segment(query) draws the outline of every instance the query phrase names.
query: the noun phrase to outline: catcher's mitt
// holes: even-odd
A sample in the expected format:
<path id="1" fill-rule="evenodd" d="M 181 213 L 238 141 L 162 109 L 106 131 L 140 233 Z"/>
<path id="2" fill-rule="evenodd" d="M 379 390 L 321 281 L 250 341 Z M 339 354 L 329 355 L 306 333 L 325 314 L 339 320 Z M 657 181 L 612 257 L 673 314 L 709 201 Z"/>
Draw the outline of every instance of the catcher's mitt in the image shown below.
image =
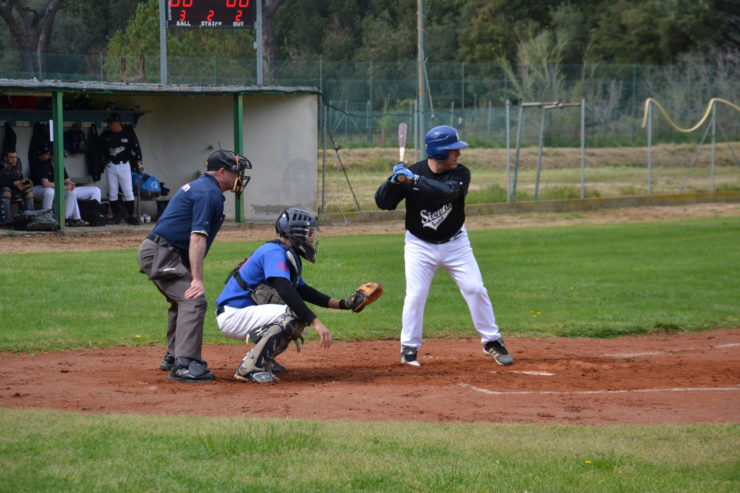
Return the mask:
<path id="1" fill-rule="evenodd" d="M 382 284 L 374 282 L 363 283 L 357 290 L 345 300 L 345 306 L 355 312 L 360 312 L 368 305 L 376 301 L 383 293 L 383 288 Z"/>

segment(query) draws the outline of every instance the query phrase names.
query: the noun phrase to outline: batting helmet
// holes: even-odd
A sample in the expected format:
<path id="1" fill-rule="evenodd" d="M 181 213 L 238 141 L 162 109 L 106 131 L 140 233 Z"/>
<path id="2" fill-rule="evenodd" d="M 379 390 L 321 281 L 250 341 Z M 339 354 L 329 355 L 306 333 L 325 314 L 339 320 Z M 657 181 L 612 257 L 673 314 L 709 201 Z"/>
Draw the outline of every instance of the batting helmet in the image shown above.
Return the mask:
<path id="1" fill-rule="evenodd" d="M 448 150 L 460 149 L 470 144 L 460 139 L 458 132 L 454 127 L 448 126 L 438 126 L 433 128 L 427 133 L 425 138 L 426 150 L 428 157 L 440 161 L 446 161 L 449 155 Z"/>
<path id="2" fill-rule="evenodd" d="M 313 263 L 315 260 L 319 241 L 315 236 L 315 232 L 320 231 L 316 217 L 309 212 L 298 208 L 287 208 L 279 217 L 276 222 L 275 227 L 277 234 L 290 240 L 293 245 L 294 249 L 300 256 Z"/>

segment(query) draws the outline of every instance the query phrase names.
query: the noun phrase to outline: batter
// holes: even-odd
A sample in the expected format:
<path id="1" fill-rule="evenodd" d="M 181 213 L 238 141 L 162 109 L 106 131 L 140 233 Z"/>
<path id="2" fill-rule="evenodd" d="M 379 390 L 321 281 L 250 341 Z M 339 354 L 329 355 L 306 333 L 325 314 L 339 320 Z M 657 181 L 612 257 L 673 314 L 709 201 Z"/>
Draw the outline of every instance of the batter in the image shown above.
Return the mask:
<path id="1" fill-rule="evenodd" d="M 396 165 L 390 178 L 379 187 L 375 195 L 377 207 L 386 210 L 395 210 L 400 201 L 405 199 L 405 224 L 406 230 L 404 251 L 406 290 L 402 318 L 401 345 L 401 363 L 420 367 L 416 354 L 422 343 L 424 309 L 433 277 L 438 268 L 445 268 L 456 282 L 469 308 L 475 328 L 481 336 L 484 354 L 489 355 L 500 365 L 513 365 L 513 359 L 508 353 L 496 322 L 492 304 L 486 289 L 465 228 L 465 200 L 471 177 L 469 169 L 458 162 L 461 149 L 469 144 L 461 140 L 456 129 L 449 126 L 438 126 L 429 131 L 425 138 L 427 158 L 408 167 L 403 162 Z"/>

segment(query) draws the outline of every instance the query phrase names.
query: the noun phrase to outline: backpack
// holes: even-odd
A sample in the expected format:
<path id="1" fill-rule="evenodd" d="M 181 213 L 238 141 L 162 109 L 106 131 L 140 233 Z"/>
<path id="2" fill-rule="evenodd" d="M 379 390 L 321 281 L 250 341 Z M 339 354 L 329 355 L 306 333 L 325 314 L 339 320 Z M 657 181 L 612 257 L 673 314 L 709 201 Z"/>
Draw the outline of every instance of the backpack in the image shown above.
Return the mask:
<path id="1" fill-rule="evenodd" d="M 132 170 L 132 184 L 135 190 L 140 182 L 140 197 L 144 199 L 155 199 L 162 194 L 162 189 L 160 180 L 155 177 L 145 173 L 139 173 Z"/>
<path id="2" fill-rule="evenodd" d="M 41 210 L 24 211 L 15 215 L 13 219 L 13 229 L 23 231 L 56 231 L 60 229 L 59 223 L 56 219 L 51 209 Z"/>

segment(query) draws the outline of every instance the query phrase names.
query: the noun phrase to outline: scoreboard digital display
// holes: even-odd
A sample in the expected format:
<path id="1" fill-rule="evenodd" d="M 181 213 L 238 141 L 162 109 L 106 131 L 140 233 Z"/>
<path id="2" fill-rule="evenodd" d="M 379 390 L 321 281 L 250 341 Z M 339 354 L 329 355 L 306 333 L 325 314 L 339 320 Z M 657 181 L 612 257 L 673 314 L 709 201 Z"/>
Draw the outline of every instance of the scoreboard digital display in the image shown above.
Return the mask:
<path id="1" fill-rule="evenodd" d="M 168 0 L 167 17 L 167 28 L 254 28 L 256 16 L 256 0 Z"/>

